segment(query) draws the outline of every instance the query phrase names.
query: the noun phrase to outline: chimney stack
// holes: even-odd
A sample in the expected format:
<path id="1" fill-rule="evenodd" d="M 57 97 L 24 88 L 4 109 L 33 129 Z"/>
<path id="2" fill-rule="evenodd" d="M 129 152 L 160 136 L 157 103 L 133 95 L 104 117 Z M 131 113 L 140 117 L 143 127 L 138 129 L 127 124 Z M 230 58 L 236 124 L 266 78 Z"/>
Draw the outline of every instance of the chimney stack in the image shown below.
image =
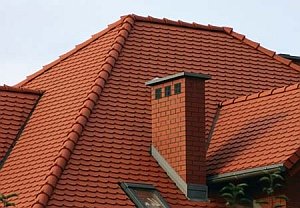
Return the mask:
<path id="1" fill-rule="evenodd" d="M 210 79 L 209 75 L 190 73 L 186 72 L 182 72 L 162 78 L 156 78 L 146 83 L 147 86 L 151 86 L 152 125 L 152 143 L 151 152 L 153 156 L 185 195 L 190 199 L 195 200 L 207 200 L 206 171 L 206 164 L 205 160 L 206 156 L 205 127 L 205 80 Z"/>

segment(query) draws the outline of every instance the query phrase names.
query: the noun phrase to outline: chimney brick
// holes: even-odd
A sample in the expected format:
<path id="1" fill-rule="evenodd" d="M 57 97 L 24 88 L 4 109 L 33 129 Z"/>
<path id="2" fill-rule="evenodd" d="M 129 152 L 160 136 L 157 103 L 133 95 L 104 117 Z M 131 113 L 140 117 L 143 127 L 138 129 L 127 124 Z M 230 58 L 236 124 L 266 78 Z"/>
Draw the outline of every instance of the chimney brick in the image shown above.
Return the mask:
<path id="1" fill-rule="evenodd" d="M 205 80 L 209 78 L 207 75 L 195 74 L 183 72 L 178 74 L 173 75 L 163 78 L 152 80 L 145 84 L 151 86 L 152 124 L 152 144 L 166 161 L 187 184 L 197 184 L 206 185 L 206 164 L 205 159 L 206 153 L 205 130 Z M 161 89 L 161 98 L 157 99 L 156 94 L 159 90 L 157 89 Z M 164 92 L 171 86 L 171 94 Z M 179 84 L 181 88 L 179 92 Z"/>

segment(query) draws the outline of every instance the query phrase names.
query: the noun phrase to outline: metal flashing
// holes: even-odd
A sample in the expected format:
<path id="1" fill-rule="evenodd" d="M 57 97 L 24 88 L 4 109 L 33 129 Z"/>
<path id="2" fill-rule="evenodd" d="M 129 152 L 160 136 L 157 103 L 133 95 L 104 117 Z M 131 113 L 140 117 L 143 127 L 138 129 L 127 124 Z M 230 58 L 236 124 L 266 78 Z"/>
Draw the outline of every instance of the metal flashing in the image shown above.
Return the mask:
<path id="1" fill-rule="evenodd" d="M 215 127 L 219 118 L 221 110 L 221 105 L 218 104 L 215 115 L 214 116 L 212 124 L 209 132 L 207 141 L 207 145 L 206 149 L 208 149 L 214 132 Z"/>
<path id="2" fill-rule="evenodd" d="M 151 153 L 154 158 L 165 171 L 171 179 L 171 180 L 175 182 L 176 186 L 183 192 L 188 199 L 198 201 L 207 201 L 208 199 L 208 189 L 206 185 L 198 184 L 187 184 L 177 173 L 160 154 L 156 148 L 152 145 L 151 146 Z"/>
<path id="3" fill-rule="evenodd" d="M 215 175 L 208 177 L 208 182 L 211 183 L 216 183 L 228 181 L 233 180 L 238 180 L 250 177 L 258 176 L 266 173 L 270 173 L 278 171 L 282 172 L 285 171 L 284 165 L 282 164 L 276 164 L 272 165 L 254 168 L 238 171 L 227 173 Z"/>

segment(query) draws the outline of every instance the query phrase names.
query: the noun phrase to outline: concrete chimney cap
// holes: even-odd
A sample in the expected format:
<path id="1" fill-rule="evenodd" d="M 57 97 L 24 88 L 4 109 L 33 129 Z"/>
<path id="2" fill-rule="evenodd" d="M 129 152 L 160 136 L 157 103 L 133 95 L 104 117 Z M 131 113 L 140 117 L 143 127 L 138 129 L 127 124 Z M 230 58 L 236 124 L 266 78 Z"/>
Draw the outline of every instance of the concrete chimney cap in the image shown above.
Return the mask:
<path id="1" fill-rule="evenodd" d="M 179 73 L 178 73 L 161 78 L 156 77 L 149 81 L 144 84 L 147 86 L 151 86 L 165 82 L 177 79 L 184 77 L 189 77 L 196 78 L 204 80 L 207 80 L 211 78 L 210 75 L 194 73 L 186 72 L 181 72 Z"/>

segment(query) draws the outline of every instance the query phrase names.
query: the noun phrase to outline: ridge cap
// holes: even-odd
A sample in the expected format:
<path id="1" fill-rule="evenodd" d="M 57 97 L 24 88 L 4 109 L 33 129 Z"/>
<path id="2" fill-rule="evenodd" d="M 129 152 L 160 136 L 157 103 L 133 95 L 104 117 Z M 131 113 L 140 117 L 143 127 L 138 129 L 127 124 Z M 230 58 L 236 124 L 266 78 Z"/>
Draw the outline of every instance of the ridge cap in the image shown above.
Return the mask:
<path id="1" fill-rule="evenodd" d="M 200 24 L 193 22 L 192 23 L 179 20 L 176 21 L 165 18 L 156 18 L 151 16 L 143 17 L 145 16 L 141 16 L 134 14 L 129 15 L 136 21 L 147 22 L 159 24 L 163 24 L 167 25 L 183 27 L 195 29 L 199 29 L 213 31 L 217 31 L 224 32 L 224 27 L 216 26 L 210 24 L 206 25 Z"/>
<path id="2" fill-rule="evenodd" d="M 20 87 L 16 87 L 5 85 L 1 86 L 0 87 L 0 91 L 5 91 L 12 92 L 21 93 L 32 94 L 41 95 L 45 92 L 42 90 L 37 90 L 26 88 Z"/>
<path id="3" fill-rule="evenodd" d="M 113 43 L 112 44 L 105 61 L 100 68 L 99 72 L 84 102 L 82 106 L 79 111 L 79 114 L 76 118 L 69 132 L 66 140 L 64 141 L 59 153 L 50 169 L 50 170 L 46 177 L 44 182 L 40 188 L 40 190 L 36 196 L 34 201 L 31 207 L 36 208 L 45 208 L 47 205 L 56 187 L 56 185 L 62 175 L 65 168 L 68 162 L 69 161 L 77 143 L 91 114 L 93 109 L 100 97 L 102 92 L 116 62 L 131 31 L 133 27 L 135 22 L 131 15 L 121 18 L 122 22 L 122 25 L 117 34 Z"/>
<path id="4" fill-rule="evenodd" d="M 132 18 L 137 21 L 147 22 L 159 24 L 163 24 L 167 25 L 183 27 L 195 29 L 199 29 L 211 31 L 216 31 L 223 32 L 237 39 L 251 47 L 263 53 L 268 56 L 285 65 L 299 72 L 300 72 L 300 65 L 298 65 L 292 62 L 292 61 L 280 56 L 273 51 L 263 47 L 260 43 L 255 42 L 249 39 L 244 35 L 238 33 L 233 30 L 233 28 L 224 26 L 215 26 L 210 24 L 206 25 L 200 24 L 193 22 L 192 23 L 186 22 L 179 20 L 176 21 L 165 18 L 159 19 L 161 18 L 157 18 L 150 16 L 146 17 L 137 15 L 135 14 L 131 14 Z"/>
<path id="5" fill-rule="evenodd" d="M 238 97 L 231 99 L 226 100 L 219 103 L 220 106 L 222 107 L 227 106 L 233 104 L 251 100 L 268 96 L 283 93 L 294 90 L 300 89 L 300 83 L 295 83 L 297 84 L 287 85 L 282 87 L 269 89 L 269 90 L 260 91 L 256 93 L 251 94 Z"/>
<path id="6" fill-rule="evenodd" d="M 74 48 L 61 55 L 56 59 L 48 64 L 45 65 L 40 69 L 32 74 L 28 76 L 22 81 L 16 84 L 15 87 L 19 87 L 23 86 L 31 81 L 44 73 L 49 70 L 53 67 L 69 57 L 98 39 L 109 32 L 110 31 L 115 28 L 123 22 L 124 18 L 122 16 L 119 20 L 111 24 L 110 24 L 104 29 L 99 32 L 92 35 L 91 36 L 89 39 L 83 42 L 76 45 L 75 46 Z"/>
<path id="7" fill-rule="evenodd" d="M 199 29 L 211 31 L 216 31 L 223 32 L 237 39 L 251 47 L 265 54 L 283 64 L 299 72 L 300 72 L 300 66 L 287 59 L 276 54 L 276 52 L 267 49 L 261 46 L 260 43 L 255 42 L 249 39 L 244 35 L 238 33 L 233 30 L 233 28 L 224 26 L 215 26 L 210 24 L 206 25 L 200 24 L 194 22 L 190 23 L 179 20 L 176 21 L 165 18 L 157 18 L 150 16 L 145 17 L 134 14 L 131 14 L 122 16 L 118 21 L 108 25 L 105 29 L 91 36 L 91 38 L 75 46 L 76 47 L 62 55 L 57 59 L 44 66 L 39 70 L 32 74 L 26 77 L 27 78 L 14 86 L 18 87 L 23 86 L 31 81 L 51 68 L 83 48 L 88 45 L 119 25 L 123 22 L 125 18 L 130 17 L 135 21 L 139 21 L 160 24 L 183 27 L 195 29 Z"/>
<path id="8" fill-rule="evenodd" d="M 223 31 L 234 38 L 251 47 L 277 61 L 299 72 L 300 72 L 300 65 L 298 65 L 292 62 L 292 60 L 290 60 L 281 56 L 279 56 L 276 52 L 263 47 L 260 43 L 253 41 L 247 38 L 246 37 L 245 35 L 235 32 L 232 28 L 224 27 L 223 26 Z"/>

